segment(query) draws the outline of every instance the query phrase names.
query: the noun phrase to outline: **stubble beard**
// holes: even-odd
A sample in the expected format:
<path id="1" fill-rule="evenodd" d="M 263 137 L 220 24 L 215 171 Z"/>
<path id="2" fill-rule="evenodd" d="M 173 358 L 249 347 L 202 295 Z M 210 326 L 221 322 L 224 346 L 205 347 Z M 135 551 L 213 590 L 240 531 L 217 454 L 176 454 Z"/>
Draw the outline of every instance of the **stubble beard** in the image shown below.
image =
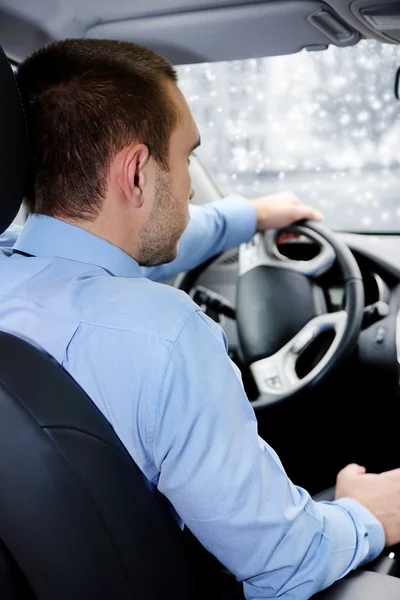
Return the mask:
<path id="1" fill-rule="evenodd" d="M 171 262 L 176 258 L 178 250 L 178 242 L 187 224 L 182 224 L 182 218 L 177 209 L 178 203 L 174 199 L 169 173 L 159 168 L 157 172 L 155 186 L 155 202 L 147 225 L 142 231 L 139 244 L 139 264 L 143 266 L 155 266 Z"/>

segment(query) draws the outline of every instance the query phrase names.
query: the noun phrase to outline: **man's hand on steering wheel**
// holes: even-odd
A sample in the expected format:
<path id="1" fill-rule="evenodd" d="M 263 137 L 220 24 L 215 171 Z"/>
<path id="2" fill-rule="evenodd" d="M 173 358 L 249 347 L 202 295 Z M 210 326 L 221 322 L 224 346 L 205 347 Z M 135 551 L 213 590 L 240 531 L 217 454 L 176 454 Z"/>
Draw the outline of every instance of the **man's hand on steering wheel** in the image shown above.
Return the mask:
<path id="1" fill-rule="evenodd" d="M 293 192 L 289 191 L 258 198 L 250 201 L 256 211 L 257 219 L 257 230 L 262 231 L 269 229 L 281 229 L 301 220 L 314 220 L 319 221 L 323 219 L 322 213 L 316 209 L 303 203 Z"/>

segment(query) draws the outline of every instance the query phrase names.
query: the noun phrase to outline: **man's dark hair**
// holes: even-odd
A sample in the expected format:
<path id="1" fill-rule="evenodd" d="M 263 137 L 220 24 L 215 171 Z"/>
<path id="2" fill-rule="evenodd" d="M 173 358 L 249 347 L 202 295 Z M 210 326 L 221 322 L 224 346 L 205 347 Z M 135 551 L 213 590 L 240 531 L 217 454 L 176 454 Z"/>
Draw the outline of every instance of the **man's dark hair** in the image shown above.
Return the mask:
<path id="1" fill-rule="evenodd" d="M 90 39 L 67 39 L 49 45 L 40 49 L 25 60 L 18 71 L 17 78 L 26 112 L 30 137 L 33 173 L 31 189 L 26 200 L 28 211 L 67 218 L 93 220 L 101 208 L 106 189 L 108 167 L 114 156 L 130 143 L 145 143 L 151 154 L 164 170 L 168 170 L 169 140 L 178 118 L 165 84 L 166 80 L 177 81 L 176 71 L 168 61 L 151 50 L 132 43 Z"/>

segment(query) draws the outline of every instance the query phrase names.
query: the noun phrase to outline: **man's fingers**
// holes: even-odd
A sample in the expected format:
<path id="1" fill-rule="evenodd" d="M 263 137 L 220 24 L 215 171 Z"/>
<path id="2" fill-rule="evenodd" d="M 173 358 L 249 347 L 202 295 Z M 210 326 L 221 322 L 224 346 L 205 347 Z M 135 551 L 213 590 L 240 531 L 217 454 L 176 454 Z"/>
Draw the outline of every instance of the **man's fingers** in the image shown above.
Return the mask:
<path id="1" fill-rule="evenodd" d="M 348 476 L 364 474 L 366 473 L 366 468 L 355 463 L 351 463 L 345 467 L 340 471 L 339 475 Z"/>
<path id="2" fill-rule="evenodd" d="M 323 214 L 318 210 L 308 205 L 302 204 L 295 204 L 294 208 L 296 212 L 296 216 L 297 220 L 305 219 L 309 219 L 319 221 L 324 219 Z"/>

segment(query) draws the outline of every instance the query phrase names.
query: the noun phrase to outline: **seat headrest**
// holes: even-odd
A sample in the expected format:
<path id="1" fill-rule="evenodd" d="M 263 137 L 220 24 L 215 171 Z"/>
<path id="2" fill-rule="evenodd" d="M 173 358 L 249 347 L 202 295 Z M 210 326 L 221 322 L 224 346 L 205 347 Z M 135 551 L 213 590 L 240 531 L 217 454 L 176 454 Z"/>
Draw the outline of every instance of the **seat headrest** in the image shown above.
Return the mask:
<path id="1" fill-rule="evenodd" d="M 10 64 L 0 45 L 0 233 L 4 231 L 12 222 L 17 214 L 27 187 L 29 166 L 27 130 L 22 103 L 13 72 Z"/>

